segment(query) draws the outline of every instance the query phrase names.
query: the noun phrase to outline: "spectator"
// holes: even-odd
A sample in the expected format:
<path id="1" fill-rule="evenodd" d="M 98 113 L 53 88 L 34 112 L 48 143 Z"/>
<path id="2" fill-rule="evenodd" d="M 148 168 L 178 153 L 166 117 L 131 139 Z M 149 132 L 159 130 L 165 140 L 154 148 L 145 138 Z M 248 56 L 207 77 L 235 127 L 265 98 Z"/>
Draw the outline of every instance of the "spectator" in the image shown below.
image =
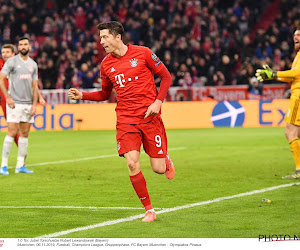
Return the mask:
<path id="1" fill-rule="evenodd" d="M 72 43 L 72 42 L 74 38 L 74 36 L 72 28 L 70 23 L 66 23 L 66 25 L 62 35 L 62 41 L 69 43 L 69 44 Z"/>
<path id="2" fill-rule="evenodd" d="M 251 76 L 249 74 L 247 66 L 243 66 L 239 72 L 237 73 L 236 78 L 236 84 L 239 85 L 243 85 L 247 84 L 248 85 L 250 84 L 250 80 L 249 80 Z"/>
<path id="3" fill-rule="evenodd" d="M 84 31 L 86 28 L 86 24 L 87 20 L 86 15 L 86 11 L 85 13 L 82 7 L 77 7 L 75 14 L 74 12 L 75 24 L 75 28 L 80 29 L 82 31 Z"/>
<path id="4" fill-rule="evenodd" d="M 231 72 L 232 74 L 234 64 L 230 59 L 228 55 L 223 55 L 222 58 L 222 60 L 220 64 L 219 69 L 223 74 L 225 78 L 225 84 L 227 85 L 231 85 L 232 83 L 232 79 Z"/>
<path id="5" fill-rule="evenodd" d="M 179 79 L 178 84 L 180 85 L 178 86 L 185 87 L 191 87 L 193 86 L 193 82 L 190 72 L 186 71 L 185 73 L 184 71 L 183 78 Z"/>
<path id="6" fill-rule="evenodd" d="M 263 89 L 263 84 L 258 81 L 256 77 L 252 77 L 250 81 L 250 83 L 248 87 L 248 99 L 251 100 L 260 100 L 262 99 Z"/>
<path id="7" fill-rule="evenodd" d="M 188 72 L 187 66 L 183 63 L 182 63 L 179 68 L 179 69 L 176 74 L 175 83 L 174 81 L 173 86 L 177 86 L 181 85 L 179 83 L 180 79 L 183 79 L 184 77 L 185 72 Z"/>
<path id="8" fill-rule="evenodd" d="M 252 47 L 250 39 L 251 38 L 247 35 L 246 34 L 243 38 L 243 50 L 241 52 L 241 59 L 244 63 L 246 61 L 250 62 L 249 61 L 252 57 L 253 56 Z"/>
<path id="9" fill-rule="evenodd" d="M 199 77 L 207 77 L 209 68 L 207 64 L 205 59 L 201 57 L 202 58 L 197 58 L 198 64 L 197 70 L 198 76 Z"/>
<path id="10" fill-rule="evenodd" d="M 217 72 L 213 74 L 211 79 L 209 83 L 206 85 L 211 86 L 224 86 L 226 82 L 225 78 L 222 72 L 221 71 L 217 71 Z"/>
<path id="11" fill-rule="evenodd" d="M 43 78 L 45 82 L 44 85 L 45 90 L 46 88 L 55 89 L 57 77 L 58 73 L 55 67 L 54 68 L 54 63 L 52 59 L 49 59 L 47 62 L 47 64 L 44 70 L 43 69 L 43 74 L 42 78 Z"/>
<path id="12" fill-rule="evenodd" d="M 98 78 L 99 74 L 98 70 L 95 68 L 91 71 L 88 67 L 88 65 L 84 63 L 81 67 L 81 71 L 78 71 L 77 74 L 81 79 L 82 82 L 81 87 L 81 88 L 85 89 L 92 88 L 96 87 L 94 85 L 96 79 Z"/>

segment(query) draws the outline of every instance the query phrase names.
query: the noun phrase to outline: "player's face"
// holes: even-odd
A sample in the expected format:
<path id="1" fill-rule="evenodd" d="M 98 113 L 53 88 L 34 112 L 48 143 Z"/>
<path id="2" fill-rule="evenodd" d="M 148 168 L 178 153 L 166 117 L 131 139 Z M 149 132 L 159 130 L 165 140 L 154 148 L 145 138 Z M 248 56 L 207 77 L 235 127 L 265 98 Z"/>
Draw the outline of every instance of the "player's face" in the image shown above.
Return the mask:
<path id="1" fill-rule="evenodd" d="M 31 47 L 28 40 L 26 39 L 19 41 L 18 48 L 19 53 L 20 53 L 25 56 L 26 55 L 28 54 L 31 48 Z"/>
<path id="2" fill-rule="evenodd" d="M 106 53 L 112 53 L 118 48 L 119 36 L 121 35 L 117 35 L 116 37 L 111 34 L 110 34 L 108 29 L 103 29 L 105 30 L 100 30 L 100 43 L 103 47 L 105 49 Z"/>
<path id="3" fill-rule="evenodd" d="M 2 48 L 1 53 L 3 61 L 5 62 L 11 57 L 15 55 L 10 48 Z"/>
<path id="4" fill-rule="evenodd" d="M 294 34 L 294 40 L 293 38 L 294 42 L 294 47 L 296 51 L 299 51 L 300 49 L 300 30 L 296 30 Z"/>

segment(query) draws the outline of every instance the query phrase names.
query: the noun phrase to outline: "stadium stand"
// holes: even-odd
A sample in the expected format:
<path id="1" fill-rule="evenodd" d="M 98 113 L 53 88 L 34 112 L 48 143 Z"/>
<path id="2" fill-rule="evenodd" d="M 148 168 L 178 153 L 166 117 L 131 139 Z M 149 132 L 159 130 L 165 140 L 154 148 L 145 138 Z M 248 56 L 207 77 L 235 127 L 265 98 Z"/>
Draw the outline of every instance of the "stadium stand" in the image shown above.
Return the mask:
<path id="1" fill-rule="evenodd" d="M 86 88 L 97 87 L 101 84 L 95 75 L 99 70 L 99 64 L 106 55 L 99 42 L 96 24 L 104 21 L 117 20 L 123 23 L 126 31 L 124 38 L 124 42 L 148 46 L 163 60 L 171 73 L 173 78 L 173 86 L 213 86 L 249 84 L 257 67 L 264 63 L 268 63 L 276 69 L 286 69 L 290 67 L 293 49 L 290 45 L 293 29 L 299 18 L 299 1 L 295 0 L 263 0 L 259 1 L 245 0 L 228 1 L 208 0 L 178 0 L 157 0 L 153 1 L 141 0 L 110 1 L 98 0 L 85 1 L 81 0 L 74 1 L 38 0 L 21 1 L 1 0 L 0 5 L 0 43 L 15 43 L 20 36 L 29 36 L 33 42 L 32 56 L 39 64 L 40 88 L 47 89 L 56 89 L 74 87 Z M 274 22 L 264 22 L 264 15 L 271 10 L 276 17 Z M 281 11 L 273 12 L 272 8 L 276 8 Z M 255 35 L 250 36 L 252 29 Z"/>

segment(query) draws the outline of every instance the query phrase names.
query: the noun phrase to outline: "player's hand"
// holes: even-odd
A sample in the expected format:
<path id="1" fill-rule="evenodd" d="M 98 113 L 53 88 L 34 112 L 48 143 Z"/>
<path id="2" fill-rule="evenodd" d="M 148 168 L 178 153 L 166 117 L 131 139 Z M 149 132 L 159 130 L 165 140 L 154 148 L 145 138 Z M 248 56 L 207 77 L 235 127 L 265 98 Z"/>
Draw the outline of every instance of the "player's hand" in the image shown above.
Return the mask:
<path id="1" fill-rule="evenodd" d="M 36 113 L 36 105 L 32 105 L 31 109 L 30 113 L 31 111 L 31 116 L 34 116 Z"/>
<path id="2" fill-rule="evenodd" d="M 255 75 L 260 82 L 263 82 L 265 80 L 269 80 L 276 79 L 277 77 L 277 72 L 272 70 L 268 65 L 263 65 L 263 68 L 265 69 L 258 69 L 257 68 L 256 73 Z"/>
<path id="3" fill-rule="evenodd" d="M 82 99 L 82 92 L 81 92 L 74 88 L 70 88 L 68 92 L 68 95 L 70 99 L 77 100 Z"/>
<path id="4" fill-rule="evenodd" d="M 11 97 L 7 97 L 6 100 L 6 104 L 7 102 L 8 107 L 13 108 L 11 109 L 15 108 L 15 104 L 12 98 Z"/>
<path id="5" fill-rule="evenodd" d="M 147 110 L 144 118 L 145 119 L 149 116 L 154 116 L 158 114 L 161 108 L 162 102 L 161 100 L 157 99 L 156 98 L 155 102 L 150 105 Z"/>
<path id="6" fill-rule="evenodd" d="M 46 103 L 45 99 L 41 96 L 39 96 L 39 103 L 42 105 L 46 105 Z"/>

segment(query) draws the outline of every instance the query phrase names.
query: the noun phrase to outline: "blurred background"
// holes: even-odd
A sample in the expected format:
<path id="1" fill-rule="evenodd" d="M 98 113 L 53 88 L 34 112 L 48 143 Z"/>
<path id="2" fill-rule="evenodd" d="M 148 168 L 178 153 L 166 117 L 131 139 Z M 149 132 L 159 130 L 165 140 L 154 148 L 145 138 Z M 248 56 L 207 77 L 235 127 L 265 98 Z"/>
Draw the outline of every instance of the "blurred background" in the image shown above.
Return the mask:
<path id="1" fill-rule="evenodd" d="M 262 0 L 258 1 L 248 0 L 223 1 L 219 0 L 126 0 L 122 1 L 116 0 L 78 0 L 68 1 L 46 0 L 0 0 L 0 44 L 10 43 L 16 44 L 20 36 L 28 36 L 32 42 L 31 56 L 39 65 L 39 86 L 48 104 L 68 103 L 65 90 L 71 87 L 86 89 L 102 88 L 99 76 L 99 66 L 106 54 L 99 42 L 99 35 L 96 25 L 101 22 L 116 20 L 121 22 L 125 29 L 124 42 L 146 46 L 153 50 L 164 63 L 173 76 L 173 83 L 166 100 L 175 101 L 204 100 L 208 97 L 218 101 L 248 99 L 260 99 L 289 98 L 289 84 L 274 82 L 264 86 L 260 85 L 254 76 L 256 69 L 267 63 L 275 70 L 290 70 L 295 53 L 293 47 L 293 36 L 295 26 L 299 24 L 300 0 Z M 157 77 L 155 82 L 159 88 L 160 81 Z M 114 94 L 109 101 L 115 102 Z"/>

